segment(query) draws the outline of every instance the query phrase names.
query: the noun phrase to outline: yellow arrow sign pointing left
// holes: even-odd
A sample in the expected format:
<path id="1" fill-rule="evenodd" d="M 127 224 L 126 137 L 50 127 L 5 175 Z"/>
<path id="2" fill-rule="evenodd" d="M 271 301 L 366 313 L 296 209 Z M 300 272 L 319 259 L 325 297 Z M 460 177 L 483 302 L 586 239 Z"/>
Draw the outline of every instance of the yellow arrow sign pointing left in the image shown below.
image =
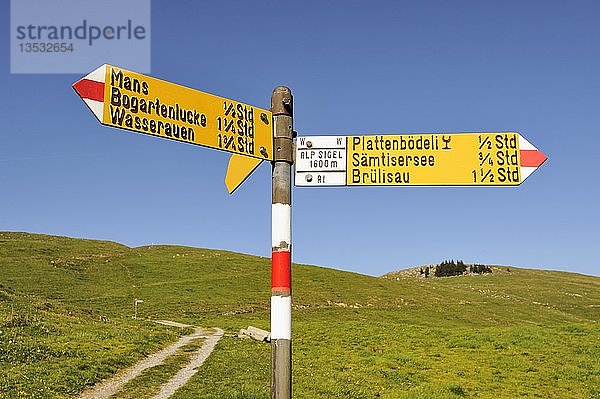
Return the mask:
<path id="1" fill-rule="evenodd" d="M 163 138 L 212 148 L 259 159 L 273 160 L 272 114 L 270 111 L 168 82 L 110 65 L 103 65 L 75 83 L 73 87 L 102 124 Z"/>

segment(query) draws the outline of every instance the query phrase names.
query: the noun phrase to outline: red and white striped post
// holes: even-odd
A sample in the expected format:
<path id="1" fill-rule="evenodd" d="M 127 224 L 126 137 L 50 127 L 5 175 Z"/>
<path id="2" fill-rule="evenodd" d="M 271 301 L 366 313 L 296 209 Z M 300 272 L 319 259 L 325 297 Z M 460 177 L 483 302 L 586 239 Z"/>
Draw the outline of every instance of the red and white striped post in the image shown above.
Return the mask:
<path id="1" fill-rule="evenodd" d="M 272 163 L 272 282 L 271 305 L 271 399 L 291 399 L 292 385 L 291 373 L 292 369 L 291 354 L 291 222 L 291 170 L 293 162 L 293 101 L 291 91 L 288 87 L 279 86 L 274 89 L 271 99 L 271 110 L 273 114 L 274 138 L 274 159 Z"/>

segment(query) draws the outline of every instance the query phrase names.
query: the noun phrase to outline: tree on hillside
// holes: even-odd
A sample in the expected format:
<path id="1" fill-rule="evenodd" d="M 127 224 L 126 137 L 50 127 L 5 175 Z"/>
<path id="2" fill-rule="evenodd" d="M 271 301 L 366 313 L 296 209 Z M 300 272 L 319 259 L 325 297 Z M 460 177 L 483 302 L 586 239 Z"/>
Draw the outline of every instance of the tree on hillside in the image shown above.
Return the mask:
<path id="1" fill-rule="evenodd" d="M 445 277 L 456 276 L 464 274 L 467 268 L 463 261 L 459 260 L 458 262 L 452 261 L 444 261 L 439 264 L 435 269 L 434 275 L 437 277 Z"/>
<path id="2" fill-rule="evenodd" d="M 472 273 L 479 274 L 483 274 L 492 273 L 492 269 L 488 266 L 480 264 L 475 264 L 470 267 L 470 272 Z"/>

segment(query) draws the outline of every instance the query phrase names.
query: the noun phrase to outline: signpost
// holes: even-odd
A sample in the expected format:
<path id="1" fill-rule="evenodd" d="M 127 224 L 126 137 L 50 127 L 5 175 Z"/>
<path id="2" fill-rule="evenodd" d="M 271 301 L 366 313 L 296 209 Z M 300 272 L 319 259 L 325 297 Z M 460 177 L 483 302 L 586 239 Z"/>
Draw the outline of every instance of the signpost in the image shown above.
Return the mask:
<path id="1" fill-rule="evenodd" d="M 303 137 L 298 139 L 296 153 L 295 186 L 392 186 L 415 185 L 438 186 L 515 186 L 520 184 L 546 160 L 546 156 L 515 131 L 494 133 L 429 134 L 353 136 L 325 136 Z"/>
<path id="2" fill-rule="evenodd" d="M 105 64 L 75 83 L 73 87 L 102 124 L 168 139 L 208 147 L 263 160 L 273 160 L 272 115 L 270 111 L 154 78 L 117 67 Z"/>
<path id="3" fill-rule="evenodd" d="M 75 83 L 73 87 L 102 124 L 159 137 L 221 150 L 232 153 L 225 180 L 228 191 L 232 194 L 264 159 L 272 162 L 272 231 L 271 320 L 271 399 L 290 399 L 292 390 L 291 369 L 292 326 L 291 310 L 291 169 L 294 162 L 293 102 L 291 89 L 281 86 L 274 89 L 271 99 L 271 110 L 266 110 L 143 75 L 110 65 L 103 65 Z M 295 186 L 374 186 L 435 185 L 460 186 L 519 185 L 546 160 L 546 156 L 516 132 L 488 133 L 339 136 L 302 137 L 297 139 L 295 157 Z M 144 301 L 136 298 L 133 318 L 137 318 L 137 305 Z"/>
<path id="4" fill-rule="evenodd" d="M 144 303 L 144 300 L 135 298 L 137 299 L 134 300 L 134 319 L 137 319 L 137 316 L 138 304 L 143 303 Z"/>
<path id="5" fill-rule="evenodd" d="M 291 399 L 292 385 L 291 373 L 292 367 L 291 353 L 292 333 L 291 270 L 291 172 L 293 161 L 293 101 L 292 94 L 289 88 L 281 86 L 274 89 L 271 99 L 271 107 L 274 117 L 274 138 L 275 158 L 273 163 L 272 180 L 272 263 L 271 286 L 271 399 Z"/>

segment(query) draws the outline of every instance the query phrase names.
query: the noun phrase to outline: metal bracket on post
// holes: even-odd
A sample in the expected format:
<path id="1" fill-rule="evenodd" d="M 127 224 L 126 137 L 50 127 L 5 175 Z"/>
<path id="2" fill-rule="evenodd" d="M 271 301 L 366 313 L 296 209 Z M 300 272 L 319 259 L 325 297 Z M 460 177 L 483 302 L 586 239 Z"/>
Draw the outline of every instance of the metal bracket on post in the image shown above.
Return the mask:
<path id="1" fill-rule="evenodd" d="M 274 158 L 272 164 L 272 285 L 271 302 L 271 399 L 291 399 L 292 386 L 291 329 L 291 170 L 293 162 L 293 100 L 291 90 L 283 85 L 274 89 L 271 99 L 271 110 L 273 114 L 273 144 Z"/>
<path id="2" fill-rule="evenodd" d="M 280 86 L 274 89 L 271 101 L 271 112 L 273 113 L 274 125 L 274 162 L 281 161 L 285 161 L 292 164 L 292 142 L 294 137 L 293 122 L 293 100 L 291 92 L 288 87 Z"/>

